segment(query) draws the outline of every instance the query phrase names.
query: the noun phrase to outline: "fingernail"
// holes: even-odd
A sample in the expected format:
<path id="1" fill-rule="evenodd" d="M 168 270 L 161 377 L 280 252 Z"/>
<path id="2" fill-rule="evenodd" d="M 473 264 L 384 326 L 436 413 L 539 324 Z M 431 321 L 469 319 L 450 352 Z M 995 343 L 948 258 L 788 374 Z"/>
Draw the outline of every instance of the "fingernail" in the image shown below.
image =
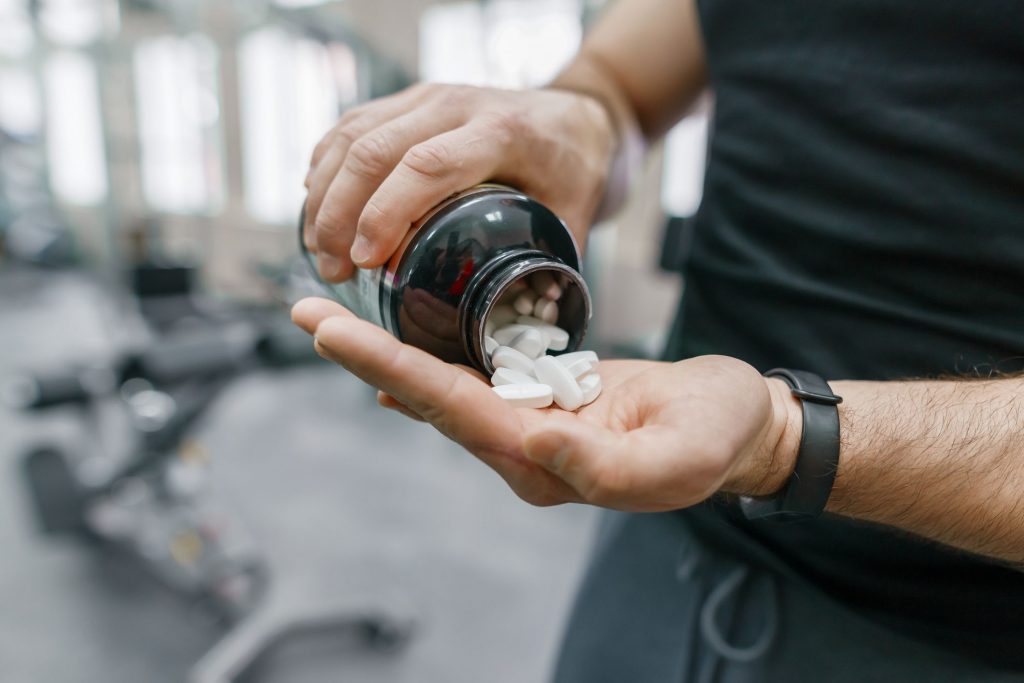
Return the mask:
<path id="1" fill-rule="evenodd" d="M 352 259 L 356 264 L 361 265 L 369 259 L 371 255 L 371 245 L 368 239 L 362 235 L 357 233 L 352 246 L 350 254 Z"/>
<path id="2" fill-rule="evenodd" d="M 335 278 L 339 273 L 342 265 L 339 259 L 325 252 L 317 255 L 318 268 L 322 277 L 329 279 Z"/>

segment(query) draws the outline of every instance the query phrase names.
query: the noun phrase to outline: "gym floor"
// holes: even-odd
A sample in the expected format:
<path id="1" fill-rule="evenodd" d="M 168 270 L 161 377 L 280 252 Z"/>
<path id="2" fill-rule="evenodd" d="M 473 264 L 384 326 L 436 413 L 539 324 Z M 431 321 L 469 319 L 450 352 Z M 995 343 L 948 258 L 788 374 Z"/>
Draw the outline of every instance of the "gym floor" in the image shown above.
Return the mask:
<path id="1" fill-rule="evenodd" d="M 377 408 L 373 392 L 337 367 L 321 364 L 291 370 L 258 372 L 241 378 L 221 396 L 194 434 L 211 457 L 216 498 L 247 527 L 270 563 L 273 579 L 268 601 L 289 610 L 380 606 L 402 616 L 413 615 L 420 624 L 408 647 L 396 653 L 378 653 L 320 638 L 296 643 L 270 657 L 252 682 L 529 682 L 544 681 L 553 662 L 573 590 L 581 572 L 594 527 L 594 512 L 579 506 L 536 509 L 517 499 L 494 473 L 430 429 Z M 82 447 L 87 441 L 73 411 L 27 416 L 0 409 L 0 678 L 6 683 L 158 683 L 183 681 L 191 665 L 223 635 L 223 626 L 131 565 L 70 540 L 44 537 L 34 530 L 18 464 L 25 449 L 42 441 Z M 130 334 L 103 288 L 70 274 L 9 272 L 0 275 L 0 376 L 13 370 L 50 367 L 102 355 Z"/>

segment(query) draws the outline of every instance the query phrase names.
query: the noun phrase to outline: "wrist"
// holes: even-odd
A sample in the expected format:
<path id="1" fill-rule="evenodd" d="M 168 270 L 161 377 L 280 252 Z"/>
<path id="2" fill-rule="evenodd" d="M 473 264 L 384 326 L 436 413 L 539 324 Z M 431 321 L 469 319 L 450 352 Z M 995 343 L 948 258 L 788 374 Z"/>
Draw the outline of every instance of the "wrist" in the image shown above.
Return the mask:
<path id="1" fill-rule="evenodd" d="M 603 120 L 607 127 L 605 133 L 610 144 L 606 178 L 604 182 L 602 199 L 593 218 L 594 223 L 607 218 L 614 213 L 624 204 L 635 179 L 642 167 L 647 151 L 647 141 L 637 121 L 635 111 L 621 88 L 600 68 L 586 60 L 580 60 L 572 65 L 547 87 L 551 89 L 571 92 L 580 96 L 601 110 Z"/>
<path id="2" fill-rule="evenodd" d="M 756 497 L 769 496 L 779 491 L 785 486 L 793 472 L 800 447 L 803 419 L 801 401 L 793 396 L 790 388 L 783 380 L 776 378 L 764 378 L 770 404 L 770 416 L 759 443 L 741 462 L 740 466 L 721 489 L 732 494 Z"/>
<path id="3" fill-rule="evenodd" d="M 613 152 L 619 147 L 623 133 L 623 112 L 626 106 L 623 101 L 623 97 L 614 85 L 604 78 L 600 71 L 596 70 L 586 61 L 577 60 L 544 88 L 546 89 L 571 93 L 580 97 L 599 108 Z"/>

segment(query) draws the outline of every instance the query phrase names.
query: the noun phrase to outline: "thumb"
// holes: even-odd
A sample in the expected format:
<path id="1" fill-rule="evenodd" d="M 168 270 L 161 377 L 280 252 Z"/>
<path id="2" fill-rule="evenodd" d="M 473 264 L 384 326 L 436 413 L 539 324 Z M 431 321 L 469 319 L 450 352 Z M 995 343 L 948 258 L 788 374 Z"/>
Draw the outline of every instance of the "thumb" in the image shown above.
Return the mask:
<path id="1" fill-rule="evenodd" d="M 524 439 L 524 453 L 529 460 L 552 473 L 567 483 L 587 502 L 606 505 L 614 501 L 604 499 L 615 496 L 618 490 L 613 481 L 618 478 L 612 468 L 615 461 L 614 453 L 619 449 L 623 435 L 612 432 L 598 425 L 574 422 L 557 425 L 547 425 L 526 435 Z"/>

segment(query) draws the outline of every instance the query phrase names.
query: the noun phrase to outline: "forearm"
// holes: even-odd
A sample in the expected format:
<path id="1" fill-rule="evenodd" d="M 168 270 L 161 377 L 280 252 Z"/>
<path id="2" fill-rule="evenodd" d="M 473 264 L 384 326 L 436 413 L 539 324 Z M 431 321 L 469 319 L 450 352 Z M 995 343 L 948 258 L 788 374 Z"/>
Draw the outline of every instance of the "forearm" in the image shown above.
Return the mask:
<path id="1" fill-rule="evenodd" d="M 1024 378 L 1006 378 L 985 381 L 829 382 L 835 392 L 845 398 L 839 408 L 841 428 L 840 464 L 827 510 L 845 516 L 895 527 L 965 550 L 1024 565 Z M 792 435 L 784 448 L 794 451 Z"/>
<path id="2" fill-rule="evenodd" d="M 649 140 L 660 136 L 677 121 L 694 102 L 705 86 L 705 61 L 695 3 L 691 0 L 619 0 L 609 7 L 587 36 L 577 57 L 552 83 L 552 87 L 586 93 L 601 99 L 619 132 L 636 125 Z"/>

